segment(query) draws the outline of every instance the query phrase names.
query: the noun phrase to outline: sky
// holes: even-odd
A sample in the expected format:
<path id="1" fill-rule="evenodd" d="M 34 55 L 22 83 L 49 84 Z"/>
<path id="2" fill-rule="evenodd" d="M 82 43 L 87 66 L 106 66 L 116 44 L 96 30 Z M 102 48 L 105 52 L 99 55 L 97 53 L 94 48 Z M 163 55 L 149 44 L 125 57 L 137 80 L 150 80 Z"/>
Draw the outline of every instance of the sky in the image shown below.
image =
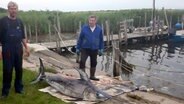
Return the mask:
<path id="1" fill-rule="evenodd" d="M 30 10 L 57 10 L 66 12 L 71 11 L 87 11 L 106 10 L 113 10 L 132 9 L 137 9 L 148 8 L 152 8 L 153 0 L 0 0 L 0 7 L 7 8 L 7 5 L 9 1 L 13 1 L 18 3 L 20 11 L 21 10 L 27 11 Z M 167 9 L 184 9 L 184 3 L 181 2 L 184 0 L 155 0 L 156 2 L 156 8 L 160 9 L 163 7 Z"/>

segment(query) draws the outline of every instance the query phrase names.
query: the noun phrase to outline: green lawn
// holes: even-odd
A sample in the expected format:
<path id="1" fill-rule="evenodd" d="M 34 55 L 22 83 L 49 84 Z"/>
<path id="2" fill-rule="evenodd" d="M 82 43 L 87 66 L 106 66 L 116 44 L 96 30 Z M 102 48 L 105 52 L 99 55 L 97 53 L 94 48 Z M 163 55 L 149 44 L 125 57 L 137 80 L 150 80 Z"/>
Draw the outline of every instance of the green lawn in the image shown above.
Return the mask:
<path id="1" fill-rule="evenodd" d="M 24 94 L 17 94 L 15 93 L 13 84 L 14 82 L 14 78 L 13 76 L 12 82 L 12 86 L 10 90 L 9 96 L 8 97 L 4 99 L 0 99 L 0 104 L 66 104 L 65 102 L 61 101 L 61 100 L 51 96 L 50 94 L 49 96 L 49 94 L 38 91 L 38 89 L 43 88 L 49 85 L 45 84 L 47 83 L 42 82 L 32 85 L 30 85 L 30 82 L 38 75 L 36 74 L 38 73 L 27 70 L 24 69 L 23 75 L 24 89 Z M 2 83 L 2 63 L 0 60 L 0 91 L 1 93 Z"/>

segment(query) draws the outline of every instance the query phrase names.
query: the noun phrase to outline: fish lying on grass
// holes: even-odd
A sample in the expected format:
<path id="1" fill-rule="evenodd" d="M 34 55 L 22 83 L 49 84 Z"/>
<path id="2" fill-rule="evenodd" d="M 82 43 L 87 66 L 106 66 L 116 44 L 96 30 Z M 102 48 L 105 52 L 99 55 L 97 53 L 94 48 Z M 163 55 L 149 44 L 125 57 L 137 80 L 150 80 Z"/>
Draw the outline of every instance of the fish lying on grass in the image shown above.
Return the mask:
<path id="1" fill-rule="evenodd" d="M 71 79 L 60 76 L 56 74 L 54 75 L 46 75 L 45 73 L 45 69 L 42 61 L 39 57 L 40 63 L 39 74 L 35 80 L 31 82 L 31 84 L 35 84 L 36 83 L 43 80 L 45 81 L 51 86 L 61 93 L 65 95 L 79 99 L 91 101 L 102 101 L 110 98 L 112 97 L 108 94 L 102 91 L 92 84 L 92 83 L 88 77 L 88 75 L 86 73 L 79 69 L 75 69 L 79 72 L 81 79 Z"/>

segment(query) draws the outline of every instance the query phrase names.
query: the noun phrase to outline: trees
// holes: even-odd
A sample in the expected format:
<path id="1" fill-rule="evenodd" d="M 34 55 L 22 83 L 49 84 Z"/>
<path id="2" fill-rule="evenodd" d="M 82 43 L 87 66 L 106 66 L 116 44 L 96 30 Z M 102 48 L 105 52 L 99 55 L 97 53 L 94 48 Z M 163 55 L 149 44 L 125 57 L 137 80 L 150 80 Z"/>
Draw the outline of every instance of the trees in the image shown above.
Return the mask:
<path id="1" fill-rule="evenodd" d="M 82 24 L 82 25 L 86 23 L 87 23 L 87 19 L 89 15 L 93 14 L 97 15 L 98 19 L 98 24 L 104 24 L 107 19 L 110 23 L 110 30 L 114 32 L 114 33 L 118 33 L 118 22 L 123 20 L 126 19 L 134 19 L 134 26 L 136 27 L 141 26 L 145 26 L 144 18 L 145 16 L 145 12 L 147 15 L 147 23 L 146 21 L 147 26 L 148 26 L 151 19 L 151 15 L 152 11 L 151 9 L 133 9 L 131 10 L 121 10 L 97 11 L 77 12 L 58 12 L 60 23 L 61 28 L 61 32 L 77 33 L 76 32 L 78 28 L 79 22 L 80 20 Z M 57 11 L 52 11 L 46 10 L 48 11 L 20 11 L 19 15 L 20 17 L 23 21 L 25 25 L 25 26 L 30 27 L 31 31 L 32 34 L 35 35 L 37 30 L 39 36 L 40 35 L 47 35 L 49 32 L 49 28 L 48 30 L 49 24 L 50 22 L 54 22 L 56 18 Z M 181 16 L 184 14 L 184 10 L 172 10 L 168 9 L 166 10 L 168 17 L 169 20 L 172 15 L 172 25 L 181 20 Z M 160 19 L 165 20 L 164 13 L 162 9 L 158 9 L 157 11 L 156 9 L 156 16 L 159 16 Z M 0 17 L 6 15 L 6 10 L 2 8 L 0 8 Z M 51 28 L 51 33 L 55 32 L 53 31 L 55 30 Z M 36 26 L 37 29 L 35 29 Z"/>

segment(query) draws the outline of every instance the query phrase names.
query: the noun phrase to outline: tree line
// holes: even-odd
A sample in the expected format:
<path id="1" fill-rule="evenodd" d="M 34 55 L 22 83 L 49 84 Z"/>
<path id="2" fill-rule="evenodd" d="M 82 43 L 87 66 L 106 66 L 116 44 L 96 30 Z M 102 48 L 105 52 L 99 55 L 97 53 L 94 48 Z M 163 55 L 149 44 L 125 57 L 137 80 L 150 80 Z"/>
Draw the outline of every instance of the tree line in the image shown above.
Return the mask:
<path id="1" fill-rule="evenodd" d="M 57 20 L 56 19 L 58 14 L 61 30 L 61 32 L 68 33 L 76 33 L 76 32 L 79 28 L 79 23 L 80 21 L 82 25 L 83 24 L 87 23 L 87 19 L 89 15 L 93 14 L 97 15 L 98 19 L 98 24 L 100 25 L 104 24 L 106 20 L 109 21 L 110 25 L 110 31 L 113 31 L 114 33 L 118 33 L 118 27 L 119 29 L 118 23 L 123 20 L 128 19 L 132 19 L 134 20 L 133 25 L 136 27 L 141 27 L 145 26 L 145 21 L 146 21 L 146 25 L 148 26 L 150 21 L 152 18 L 152 9 L 134 9 L 130 10 L 116 10 L 96 11 L 76 12 L 70 12 L 52 11 L 48 11 L 50 10 L 44 11 L 33 11 L 35 10 L 27 11 L 21 11 L 19 12 L 19 16 L 23 21 L 29 35 L 30 32 L 33 35 L 37 34 L 42 35 L 48 34 L 50 32 L 49 31 L 53 34 L 55 31 L 53 27 L 52 26 L 54 23 L 55 25 Z M 184 10 L 178 9 L 168 9 L 166 10 L 168 21 L 172 21 L 172 25 L 176 24 L 177 22 L 181 22 L 181 18 L 184 13 Z M 156 16 L 165 21 L 166 24 L 166 21 L 163 9 L 157 9 L 156 12 Z M 0 17 L 5 16 L 6 14 L 6 10 L 2 8 L 0 8 Z M 146 20 L 145 20 L 145 16 L 146 16 Z"/>

